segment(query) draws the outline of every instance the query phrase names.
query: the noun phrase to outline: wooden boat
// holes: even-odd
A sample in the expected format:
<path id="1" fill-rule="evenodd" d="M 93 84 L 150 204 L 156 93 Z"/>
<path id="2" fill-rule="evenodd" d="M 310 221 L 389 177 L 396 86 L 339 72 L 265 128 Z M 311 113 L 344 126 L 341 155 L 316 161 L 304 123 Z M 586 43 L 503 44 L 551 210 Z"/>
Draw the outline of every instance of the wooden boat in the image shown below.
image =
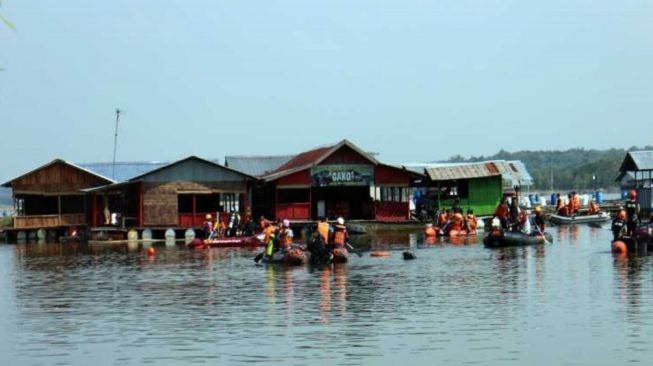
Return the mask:
<path id="1" fill-rule="evenodd" d="M 544 233 L 544 235 L 528 235 L 521 232 L 493 230 L 485 236 L 483 242 L 485 246 L 490 247 L 522 246 L 525 245 L 535 245 L 548 243 L 552 243 L 552 236 L 548 233 Z"/>
<path id="2" fill-rule="evenodd" d="M 556 224 L 561 225 L 587 224 L 590 223 L 599 223 L 608 221 L 611 219 L 610 215 L 602 211 L 601 213 L 593 215 L 583 215 L 569 216 L 565 216 L 554 214 L 549 217 L 549 221 Z"/>
<path id="3" fill-rule="evenodd" d="M 262 263 L 269 264 L 295 265 L 303 265 L 306 261 L 306 255 L 304 249 L 293 247 L 284 252 L 278 252 L 273 254 L 272 257 L 263 256 Z"/>
<path id="4" fill-rule="evenodd" d="M 207 247 L 241 247 L 264 246 L 262 238 L 255 236 L 248 236 L 246 237 L 228 237 L 212 239 L 208 241 L 205 241 L 201 239 L 196 239 L 186 245 L 190 248 Z"/>

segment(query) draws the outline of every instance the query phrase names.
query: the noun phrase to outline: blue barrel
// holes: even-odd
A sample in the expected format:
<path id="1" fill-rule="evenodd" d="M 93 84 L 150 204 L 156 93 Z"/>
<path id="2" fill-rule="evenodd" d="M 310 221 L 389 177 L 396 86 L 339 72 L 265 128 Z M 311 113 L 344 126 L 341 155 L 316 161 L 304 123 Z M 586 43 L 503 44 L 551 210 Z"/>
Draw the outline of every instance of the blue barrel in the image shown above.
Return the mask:
<path id="1" fill-rule="evenodd" d="M 604 193 L 601 191 L 596 191 L 595 195 L 595 199 L 596 203 L 601 204 L 604 202 Z"/>
<path id="2" fill-rule="evenodd" d="M 528 197 L 529 201 L 531 205 L 534 205 L 534 196 L 533 194 L 529 194 Z"/>
<path id="3" fill-rule="evenodd" d="M 534 197 L 534 205 L 537 204 L 539 204 L 540 200 L 539 194 L 535 194 Z"/>
<path id="4" fill-rule="evenodd" d="M 555 206 L 557 203 L 557 195 L 554 193 L 552 193 L 550 197 L 550 205 Z"/>
<path id="5" fill-rule="evenodd" d="M 628 197 L 628 192 L 629 194 L 628 190 L 622 190 L 622 199 L 627 199 Z"/>

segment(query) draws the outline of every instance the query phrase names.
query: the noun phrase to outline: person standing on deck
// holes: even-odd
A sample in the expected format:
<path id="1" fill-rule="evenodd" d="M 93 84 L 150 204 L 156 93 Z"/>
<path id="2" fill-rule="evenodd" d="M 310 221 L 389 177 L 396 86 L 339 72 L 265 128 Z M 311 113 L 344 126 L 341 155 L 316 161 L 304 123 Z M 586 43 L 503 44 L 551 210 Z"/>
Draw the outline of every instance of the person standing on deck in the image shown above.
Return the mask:
<path id="1" fill-rule="evenodd" d="M 347 228 L 346 229 L 344 218 L 338 217 L 336 225 L 335 224 L 334 231 L 332 237 L 332 249 L 341 248 L 345 247 L 348 242 L 349 238 Z"/>
<path id="2" fill-rule="evenodd" d="M 632 236 L 639 223 L 640 206 L 637 202 L 637 193 L 634 189 L 629 192 L 629 199 L 625 205 L 626 217 L 627 235 Z"/>

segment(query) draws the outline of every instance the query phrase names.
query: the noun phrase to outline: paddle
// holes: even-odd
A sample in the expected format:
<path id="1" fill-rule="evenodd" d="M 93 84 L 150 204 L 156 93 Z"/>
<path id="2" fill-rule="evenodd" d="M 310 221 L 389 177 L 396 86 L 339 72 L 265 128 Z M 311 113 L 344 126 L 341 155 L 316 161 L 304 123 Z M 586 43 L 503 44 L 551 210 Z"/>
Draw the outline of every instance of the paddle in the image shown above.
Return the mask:
<path id="1" fill-rule="evenodd" d="M 537 229 L 537 230 L 542 237 L 546 245 L 547 244 L 551 244 L 546 238 L 546 237 L 542 231 L 541 232 L 540 225 L 536 224 L 535 225 Z"/>
<path id="2" fill-rule="evenodd" d="M 347 248 L 351 251 L 356 254 L 360 257 L 362 257 L 362 253 L 356 249 L 348 243 L 346 243 Z"/>

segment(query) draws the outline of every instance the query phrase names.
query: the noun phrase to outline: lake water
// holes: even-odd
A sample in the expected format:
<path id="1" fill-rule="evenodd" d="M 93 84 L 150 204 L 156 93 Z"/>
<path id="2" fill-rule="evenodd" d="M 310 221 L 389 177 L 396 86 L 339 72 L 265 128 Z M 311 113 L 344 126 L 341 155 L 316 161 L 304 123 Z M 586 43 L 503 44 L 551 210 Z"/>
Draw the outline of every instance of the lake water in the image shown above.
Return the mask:
<path id="1" fill-rule="evenodd" d="M 40 244 L 0 245 L 0 365 L 190 365 L 194 364 L 335 365 L 611 365 L 633 363 L 645 365 L 653 363 L 653 263 L 651 258 L 616 258 L 609 251 L 610 232 L 603 228 L 551 228 L 555 241 L 553 245 L 496 250 L 487 249 L 475 241 L 424 245 L 421 236 L 402 234 L 358 238 L 359 244 L 392 251 L 391 258 L 353 257 L 349 264 L 330 268 L 256 266 L 251 259 L 257 251 L 241 249 L 188 250 L 180 247 L 158 248 L 156 256 L 148 257 L 143 247 Z M 400 251 L 415 245 L 418 260 L 403 261 Z"/>

